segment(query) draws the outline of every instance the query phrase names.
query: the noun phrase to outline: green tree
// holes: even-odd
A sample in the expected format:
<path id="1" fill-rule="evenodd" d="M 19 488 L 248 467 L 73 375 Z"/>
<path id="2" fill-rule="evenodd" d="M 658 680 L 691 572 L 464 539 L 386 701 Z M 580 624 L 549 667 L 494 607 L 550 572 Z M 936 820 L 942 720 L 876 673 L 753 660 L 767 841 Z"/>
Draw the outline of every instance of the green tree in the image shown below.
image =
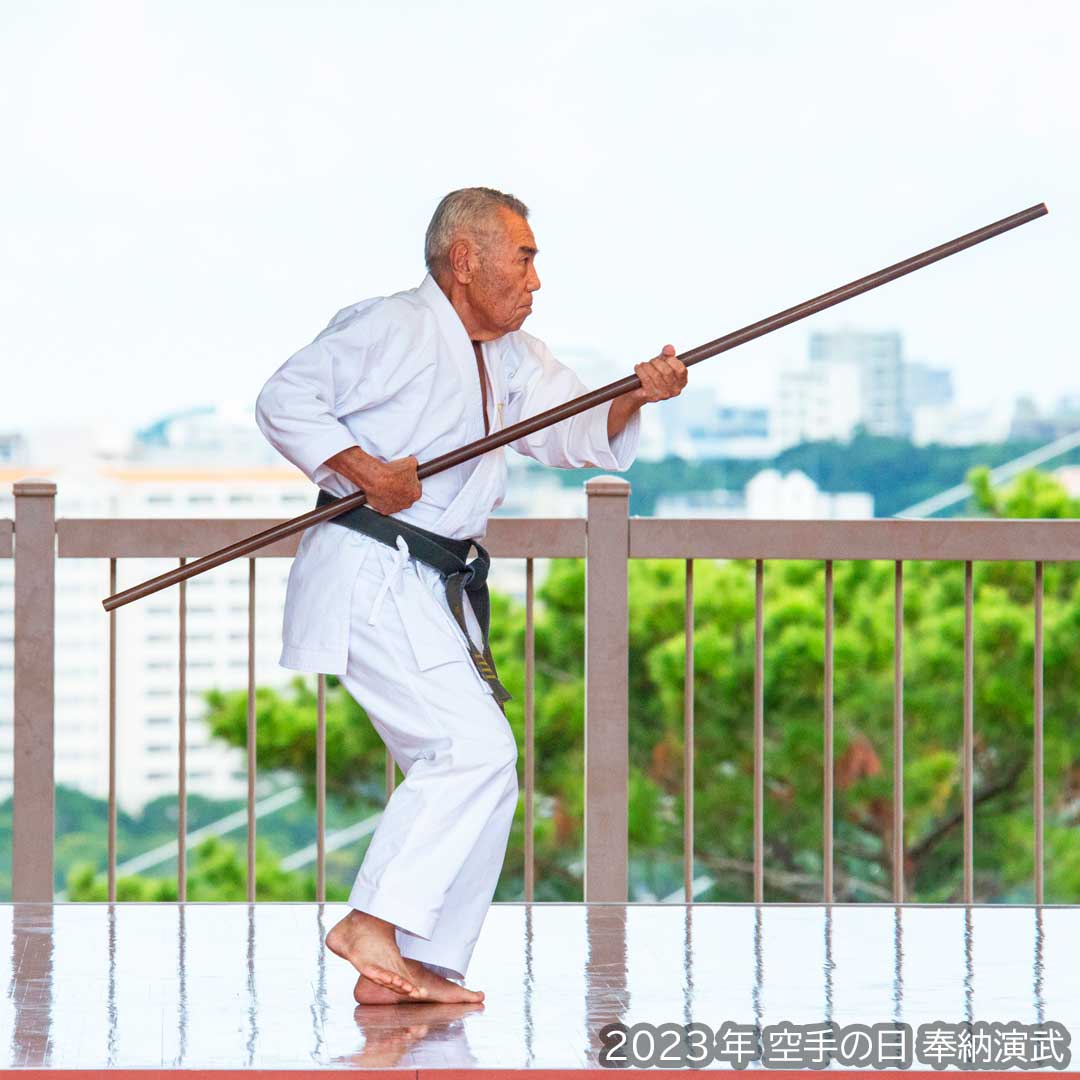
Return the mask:
<path id="1" fill-rule="evenodd" d="M 288 771 L 301 783 L 309 802 L 314 802 L 316 790 L 314 767 L 316 752 L 316 729 L 313 720 L 317 703 L 313 682 L 297 675 L 283 693 L 268 687 L 256 688 L 256 763 L 259 771 Z M 326 722 L 327 794 L 348 800 L 377 793 L 385 756 L 384 746 L 359 705 L 346 693 L 337 678 L 327 675 Z M 211 690 L 204 696 L 209 706 L 208 723 L 214 736 L 235 747 L 247 746 L 247 692 Z"/>
<path id="2" fill-rule="evenodd" d="M 189 869 L 187 881 L 187 899 L 191 901 L 246 901 L 246 855 L 236 843 L 211 836 L 189 852 Z M 258 900 L 281 901 L 316 900 L 316 882 L 313 874 L 282 870 L 278 856 L 262 841 L 256 840 L 256 895 Z M 176 901 L 178 896 L 177 878 L 130 875 L 117 878 L 117 900 L 122 901 Z M 108 897 L 106 876 L 98 872 L 93 863 L 81 862 L 71 866 L 67 881 L 68 899 L 75 901 L 105 901 Z M 347 900 L 349 888 L 327 881 L 327 900 Z"/>

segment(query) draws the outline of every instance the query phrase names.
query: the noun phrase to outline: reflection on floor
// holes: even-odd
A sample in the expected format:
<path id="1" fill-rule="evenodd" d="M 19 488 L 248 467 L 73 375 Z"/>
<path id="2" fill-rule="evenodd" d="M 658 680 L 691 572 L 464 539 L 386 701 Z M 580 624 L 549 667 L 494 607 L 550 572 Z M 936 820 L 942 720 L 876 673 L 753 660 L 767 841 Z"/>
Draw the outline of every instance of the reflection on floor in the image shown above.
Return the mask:
<path id="1" fill-rule="evenodd" d="M 356 973 L 322 946 L 326 931 L 347 909 L 343 904 L 258 904 L 12 904 L 0 906 L 0 925 L 10 947 L 0 948 L 0 975 L 8 992 L 0 1005 L 1 1067 L 286 1069 L 358 1068 L 535 1070 L 597 1068 L 601 1027 L 612 1022 L 747 1024 L 854 1022 L 1011 1021 L 1028 1024 L 1056 1021 L 1080 1033 L 1080 908 L 752 905 L 499 904 L 491 908 L 466 983 L 486 992 L 483 1006 L 355 1006 L 351 996 Z"/>

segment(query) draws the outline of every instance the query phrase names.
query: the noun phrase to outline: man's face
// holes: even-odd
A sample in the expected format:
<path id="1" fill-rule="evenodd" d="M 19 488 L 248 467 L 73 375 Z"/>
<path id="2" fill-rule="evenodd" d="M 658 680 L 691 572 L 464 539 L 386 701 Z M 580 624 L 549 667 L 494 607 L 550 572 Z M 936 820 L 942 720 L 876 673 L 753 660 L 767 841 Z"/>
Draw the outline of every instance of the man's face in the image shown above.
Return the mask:
<path id="1" fill-rule="evenodd" d="M 487 235 L 482 238 L 478 269 L 468 288 L 470 305 L 477 316 L 483 320 L 488 330 L 502 334 L 519 329 L 532 310 L 532 293 L 541 287 L 534 265 L 537 248 L 531 228 L 524 218 L 505 208 L 499 208 L 496 219 L 491 223 Z"/>

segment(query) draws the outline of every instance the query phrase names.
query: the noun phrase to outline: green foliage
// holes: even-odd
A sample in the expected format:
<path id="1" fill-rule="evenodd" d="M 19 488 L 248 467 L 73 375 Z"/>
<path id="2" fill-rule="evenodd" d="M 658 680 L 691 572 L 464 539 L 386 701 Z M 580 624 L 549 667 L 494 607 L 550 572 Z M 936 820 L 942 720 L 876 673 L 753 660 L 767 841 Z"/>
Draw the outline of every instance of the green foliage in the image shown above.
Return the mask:
<path id="1" fill-rule="evenodd" d="M 294 775 L 304 788 L 308 801 L 315 802 L 316 727 L 313 721 L 317 703 L 313 681 L 296 676 L 284 694 L 266 687 L 256 689 L 256 759 L 258 772 L 284 770 Z M 385 757 L 384 746 L 361 708 L 344 690 L 335 676 L 327 676 L 326 719 L 327 794 L 349 799 L 376 794 Z M 227 691 L 211 690 L 205 695 L 209 707 L 208 722 L 212 735 L 234 746 L 247 746 L 247 690 Z"/>
<path id="2" fill-rule="evenodd" d="M 55 889 L 65 891 L 73 868 L 79 863 L 103 873 L 107 860 L 108 802 L 60 784 L 55 792 L 56 837 L 55 856 Z M 134 814 L 117 807 L 117 862 L 121 867 L 128 859 L 176 841 L 178 810 L 175 794 L 158 796 Z M 301 798 L 280 807 L 257 821 L 259 848 L 268 865 L 276 858 L 305 847 L 315 841 L 315 804 Z M 213 799 L 189 792 L 187 799 L 187 826 L 190 833 L 245 809 L 244 799 Z M 357 800 L 327 799 L 326 820 L 328 833 L 350 826 L 379 812 L 384 797 L 381 787 L 376 798 Z M 327 853 L 326 868 L 328 895 L 351 884 L 367 842 L 366 838 Z M 0 897 L 10 898 L 12 801 L 0 802 Z M 149 871 L 173 878 L 175 891 L 176 859 L 174 854 Z M 243 827 L 229 834 L 228 842 L 242 846 L 246 866 L 246 831 Z M 275 777 L 260 776 L 260 797 L 271 793 L 262 786 Z M 289 775 L 276 778 L 289 786 L 296 781 Z"/>
<path id="3" fill-rule="evenodd" d="M 820 899 L 822 876 L 824 565 L 810 562 L 769 562 L 765 571 L 764 665 L 766 898 Z M 891 897 L 893 654 L 893 563 L 856 562 L 835 564 L 834 794 L 836 895 L 843 900 L 879 900 Z M 963 566 L 955 563 L 908 563 L 904 583 L 904 822 L 906 895 L 916 900 L 956 899 L 962 882 L 960 818 L 963 663 Z M 981 563 L 974 570 L 975 775 L 977 896 L 983 899 L 1032 898 L 1032 826 L 1033 568 L 1025 563 Z M 707 873 L 715 882 L 706 899 L 749 899 L 752 892 L 753 563 L 698 561 L 695 565 L 695 874 Z M 682 721 L 684 697 L 683 572 L 681 560 L 633 561 L 630 566 L 630 836 L 633 882 L 659 896 L 681 885 Z M 1045 567 L 1045 764 L 1048 805 L 1048 898 L 1075 902 L 1080 890 L 1067 830 L 1074 821 L 1077 693 L 1071 678 L 1080 613 L 1076 568 L 1070 563 Z M 560 751 L 580 779 L 583 567 L 567 560 L 556 564 L 539 592 L 537 718 L 537 758 Z M 1009 517 L 1076 517 L 1078 506 L 1051 477 L 1029 472 L 991 499 L 977 474 L 971 478 L 982 511 Z M 575 828 L 563 831 L 559 852 L 537 837 L 538 877 L 551 869 L 549 860 L 581 843 L 580 780 L 547 766 L 551 786 L 537 788 L 555 799 Z"/>
<path id="4" fill-rule="evenodd" d="M 186 892 L 188 901 L 246 901 L 246 855 L 236 843 L 212 836 L 189 852 L 189 867 Z M 282 870 L 279 859 L 262 840 L 256 840 L 256 896 L 257 900 L 280 901 L 314 900 L 316 896 L 315 875 Z M 122 901 L 176 901 L 178 896 L 177 878 L 133 875 L 117 878 L 117 900 Z M 107 880 L 90 861 L 73 864 L 68 874 L 67 889 L 69 899 L 75 901 L 104 901 L 108 899 Z M 347 900 L 349 887 L 327 881 L 327 898 L 332 901 Z"/>
<path id="5" fill-rule="evenodd" d="M 968 480 L 973 489 L 973 497 L 980 511 L 997 517 L 1029 519 L 1070 519 L 1080 516 L 1080 499 L 1073 498 L 1054 477 L 1031 469 L 1019 475 L 1008 488 L 995 490 L 990 486 L 989 467 L 982 465 L 971 470 Z"/>

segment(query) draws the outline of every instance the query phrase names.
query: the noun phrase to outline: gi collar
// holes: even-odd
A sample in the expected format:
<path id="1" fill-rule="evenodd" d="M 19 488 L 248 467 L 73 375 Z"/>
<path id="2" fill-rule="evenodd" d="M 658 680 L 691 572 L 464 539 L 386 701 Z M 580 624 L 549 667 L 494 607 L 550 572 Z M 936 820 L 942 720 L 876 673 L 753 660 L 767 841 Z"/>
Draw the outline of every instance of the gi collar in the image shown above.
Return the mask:
<path id="1" fill-rule="evenodd" d="M 417 289 L 417 294 L 432 310 L 436 316 L 440 329 L 448 341 L 456 347 L 464 349 L 471 358 L 473 354 L 471 340 L 458 314 L 449 300 L 430 273 L 428 273 Z"/>
<path id="2" fill-rule="evenodd" d="M 458 314 L 431 274 L 429 272 L 416 290 L 417 295 L 427 304 L 434 314 L 441 332 L 467 369 L 471 370 L 474 365 L 474 354 L 471 340 Z M 503 385 L 500 360 L 504 343 L 511 335 L 484 342 L 481 347 L 485 362 L 485 366 L 492 384 L 494 399 L 494 407 L 489 418 L 492 432 L 502 427 Z"/>

